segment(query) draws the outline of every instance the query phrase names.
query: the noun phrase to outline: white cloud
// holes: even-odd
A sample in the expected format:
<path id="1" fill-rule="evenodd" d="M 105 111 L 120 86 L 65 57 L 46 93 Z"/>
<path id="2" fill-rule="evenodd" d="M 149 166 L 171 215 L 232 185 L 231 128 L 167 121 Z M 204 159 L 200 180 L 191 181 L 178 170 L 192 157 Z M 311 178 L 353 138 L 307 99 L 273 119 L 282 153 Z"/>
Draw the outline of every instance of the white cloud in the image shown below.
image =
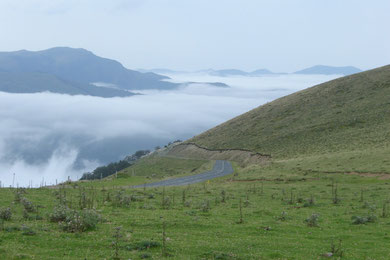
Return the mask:
<path id="1" fill-rule="evenodd" d="M 332 76 L 315 76 L 287 75 L 275 77 L 244 77 L 222 78 L 199 75 L 181 75 L 175 76 L 175 81 L 222 82 L 229 84 L 232 88 L 220 88 L 202 84 L 198 84 L 172 91 L 146 91 L 141 95 L 125 98 L 102 98 L 86 96 L 72 96 L 48 93 L 30 94 L 20 94 L 0 93 L 0 179 L 9 186 L 11 173 L 17 173 L 19 185 L 26 185 L 31 178 L 37 184 L 43 176 L 48 183 L 71 176 L 81 175 L 82 171 L 94 169 L 98 162 L 88 163 L 76 171 L 72 168 L 76 160 L 98 160 L 94 158 L 85 158 L 85 146 L 102 141 L 109 143 L 116 138 L 126 138 L 138 143 L 138 148 L 151 148 L 179 138 L 188 138 L 273 99 L 333 78 Z M 122 147 L 127 144 L 112 144 L 109 152 L 121 156 L 133 152 L 135 147 Z M 98 151 L 107 147 L 106 143 L 101 147 L 96 148 Z M 42 160 L 37 160 L 37 156 Z"/>
<path id="2" fill-rule="evenodd" d="M 51 185 L 57 182 L 59 183 L 65 181 L 69 178 L 74 180 L 81 176 L 81 173 L 95 168 L 99 165 L 95 162 L 85 161 L 85 168 L 81 170 L 74 170 L 73 167 L 77 157 L 77 150 L 65 147 L 61 147 L 54 151 L 52 155 L 47 162 L 38 164 L 29 164 L 22 160 L 18 160 L 11 162 L 6 162 L 0 163 L 0 179 L 2 186 L 8 187 L 6 186 L 14 185 L 14 187 L 21 186 L 29 186 L 31 182 L 32 187 L 38 187 L 41 185 Z"/>

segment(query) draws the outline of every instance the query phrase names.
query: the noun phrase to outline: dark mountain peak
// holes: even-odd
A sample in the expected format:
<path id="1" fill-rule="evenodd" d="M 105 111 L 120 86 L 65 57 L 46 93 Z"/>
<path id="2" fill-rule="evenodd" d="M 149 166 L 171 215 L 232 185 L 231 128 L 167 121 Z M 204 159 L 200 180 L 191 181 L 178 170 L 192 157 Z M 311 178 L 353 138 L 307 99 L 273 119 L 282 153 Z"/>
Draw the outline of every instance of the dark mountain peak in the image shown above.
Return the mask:
<path id="1" fill-rule="evenodd" d="M 89 84 L 99 82 L 113 85 L 120 89 L 130 90 L 145 89 L 170 89 L 174 88 L 178 85 L 161 80 L 169 78 L 168 77 L 152 73 L 143 73 L 125 68 L 122 64 L 117 61 L 100 57 L 85 49 L 81 48 L 59 47 L 55 47 L 46 50 L 36 51 L 32 51 L 0 52 L 0 71 L 14 73 L 39 73 L 50 74 L 66 81 L 84 84 Z"/>

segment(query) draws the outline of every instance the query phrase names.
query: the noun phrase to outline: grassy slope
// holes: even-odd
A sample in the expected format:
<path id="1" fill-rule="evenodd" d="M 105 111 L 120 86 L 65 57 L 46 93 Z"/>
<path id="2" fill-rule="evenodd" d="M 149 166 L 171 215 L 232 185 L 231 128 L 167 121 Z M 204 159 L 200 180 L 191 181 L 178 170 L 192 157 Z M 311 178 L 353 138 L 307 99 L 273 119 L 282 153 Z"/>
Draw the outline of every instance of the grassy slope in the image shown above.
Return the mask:
<path id="1" fill-rule="evenodd" d="M 191 175 L 211 170 L 215 162 L 206 160 L 190 159 L 166 157 L 155 155 L 142 158 L 133 165 L 118 172 L 118 176 L 113 175 L 103 179 L 102 181 L 98 180 L 92 181 L 83 181 L 82 184 L 87 187 L 95 187 L 100 188 L 109 186 L 124 187 L 146 183 L 153 182 L 180 176 Z"/>
<path id="2" fill-rule="evenodd" d="M 146 176 L 160 178 L 183 174 L 197 173 L 208 170 L 212 168 L 210 161 L 205 160 L 187 159 L 167 157 L 162 157 L 153 155 L 144 158 L 140 160 L 134 165 L 123 170 L 119 173 L 124 177 L 133 175 L 140 176 Z"/>
<path id="3" fill-rule="evenodd" d="M 383 153 L 390 152 L 390 103 L 389 99 L 390 93 L 390 66 L 385 66 L 377 69 L 341 78 L 295 93 L 259 107 L 212 129 L 190 140 L 202 146 L 210 148 L 243 148 L 271 155 L 276 159 L 282 159 L 325 154 L 337 152 L 348 152 L 362 150 L 368 150 L 366 154 L 370 154 L 372 149 L 377 149 Z"/>
<path id="4" fill-rule="evenodd" d="M 330 251 L 331 242 L 341 239 L 344 252 L 344 259 L 389 259 L 388 243 L 390 236 L 388 230 L 389 217 L 381 218 L 383 203 L 388 200 L 388 183 L 378 180 L 337 174 L 332 176 L 338 183 L 338 195 L 341 200 L 339 204 L 332 204 L 331 180 L 326 176 L 300 181 L 235 182 L 228 177 L 213 181 L 204 188 L 202 183 L 188 187 L 165 188 L 165 198 L 169 200 L 169 206 L 165 209 L 161 208 L 162 189 L 133 190 L 128 188 L 124 193 L 136 195 L 137 199 L 129 208 L 117 207 L 104 199 L 110 191 L 112 199 L 117 190 L 107 182 L 104 190 L 95 187 L 86 189 L 87 199 L 94 198 L 94 206 L 107 220 L 99 224 L 95 230 L 75 234 L 62 231 L 57 224 L 48 222 L 47 216 L 58 202 L 53 189 L 39 189 L 29 190 L 25 196 L 35 204 L 45 206 L 38 211 L 43 220 L 26 220 L 22 218 L 22 205 L 13 203 L 13 192 L 9 189 L 0 189 L 0 207 L 10 206 L 14 214 L 12 220 L 4 223 L 4 231 L 0 231 L 0 258 L 9 259 L 113 259 L 114 251 L 111 245 L 115 227 L 122 226 L 122 235 L 119 252 L 121 259 L 141 259 L 146 252 L 153 259 L 161 259 L 161 246 L 146 250 L 127 250 L 126 246 L 142 241 L 156 241 L 162 243 L 162 221 L 166 221 L 167 246 L 171 255 L 170 259 L 322 259 L 320 255 Z M 79 185 L 66 190 L 68 204 L 77 209 L 80 196 Z M 365 216 L 371 214 L 378 216 L 377 222 L 364 225 L 352 225 L 351 216 Z M 304 220 L 314 213 L 319 214 L 318 227 L 308 227 Z M 30 236 L 11 227 L 19 228 L 23 225 L 32 228 L 37 234 Z M 244 224 L 237 224 L 240 218 L 239 207 L 239 199 L 242 199 Z M 303 206 L 306 200 L 312 196 L 316 204 L 308 208 Z M 187 203 L 182 204 L 182 196 L 185 189 Z M 359 194 L 364 186 L 364 197 L 362 202 Z M 226 194 L 226 202 L 221 202 L 223 190 Z M 205 211 L 204 206 L 208 201 L 210 209 Z M 284 221 L 280 219 L 282 212 L 286 212 Z"/>

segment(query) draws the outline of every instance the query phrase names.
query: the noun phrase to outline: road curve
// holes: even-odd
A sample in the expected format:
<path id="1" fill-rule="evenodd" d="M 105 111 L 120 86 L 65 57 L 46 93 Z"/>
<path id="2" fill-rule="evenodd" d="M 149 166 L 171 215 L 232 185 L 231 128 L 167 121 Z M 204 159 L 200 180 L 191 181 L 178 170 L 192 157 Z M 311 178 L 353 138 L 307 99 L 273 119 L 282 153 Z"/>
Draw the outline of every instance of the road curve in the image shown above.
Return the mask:
<path id="1" fill-rule="evenodd" d="M 194 175 L 176 178 L 157 182 L 143 184 L 141 185 L 132 186 L 132 188 L 154 187 L 169 186 L 179 186 L 197 183 L 223 176 L 233 173 L 233 169 L 231 163 L 227 161 L 223 160 L 217 160 L 212 170 L 210 171 Z"/>

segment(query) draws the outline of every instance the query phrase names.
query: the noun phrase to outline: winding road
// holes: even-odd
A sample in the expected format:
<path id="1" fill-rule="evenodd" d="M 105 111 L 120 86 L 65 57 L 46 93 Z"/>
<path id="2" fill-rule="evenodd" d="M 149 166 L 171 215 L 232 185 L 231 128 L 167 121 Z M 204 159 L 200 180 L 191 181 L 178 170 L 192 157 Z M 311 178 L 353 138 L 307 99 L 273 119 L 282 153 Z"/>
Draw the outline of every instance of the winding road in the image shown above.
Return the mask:
<path id="1" fill-rule="evenodd" d="M 233 173 L 234 171 L 230 162 L 223 160 L 217 160 L 212 170 L 210 171 L 194 175 L 176 178 L 166 180 L 162 181 L 133 186 L 133 188 L 153 187 L 170 186 L 179 186 L 197 183 L 201 182 L 215 178 L 224 176 Z"/>

